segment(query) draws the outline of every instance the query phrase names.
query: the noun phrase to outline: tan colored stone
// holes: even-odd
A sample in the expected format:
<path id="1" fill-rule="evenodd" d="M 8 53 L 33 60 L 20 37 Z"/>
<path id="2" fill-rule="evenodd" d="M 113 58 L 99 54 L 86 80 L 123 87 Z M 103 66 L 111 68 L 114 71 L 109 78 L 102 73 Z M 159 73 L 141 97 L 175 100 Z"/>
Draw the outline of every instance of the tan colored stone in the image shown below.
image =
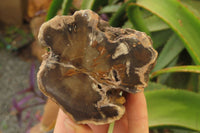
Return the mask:
<path id="1" fill-rule="evenodd" d="M 106 21 L 101 20 L 97 14 L 90 10 L 83 10 L 75 12 L 73 16 L 57 16 L 42 25 L 39 32 L 38 39 L 41 45 L 49 49 L 49 50 L 44 56 L 43 62 L 37 75 L 38 86 L 42 92 L 50 98 L 62 108 L 65 113 L 78 123 L 83 124 L 89 123 L 96 124 L 103 124 L 110 123 L 121 118 L 125 112 L 124 104 L 126 100 L 122 92 L 131 93 L 136 93 L 142 91 L 147 85 L 150 71 L 151 71 L 156 61 L 157 53 L 153 48 L 151 39 L 145 33 L 131 29 L 123 29 L 111 27 Z"/>

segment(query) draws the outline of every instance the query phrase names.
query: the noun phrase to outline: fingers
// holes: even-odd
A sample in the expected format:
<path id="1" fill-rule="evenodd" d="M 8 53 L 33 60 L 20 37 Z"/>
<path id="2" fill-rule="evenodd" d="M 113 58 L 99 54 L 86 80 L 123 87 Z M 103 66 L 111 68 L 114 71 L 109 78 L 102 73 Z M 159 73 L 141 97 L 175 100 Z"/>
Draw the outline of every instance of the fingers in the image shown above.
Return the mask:
<path id="1" fill-rule="evenodd" d="M 125 113 L 121 119 L 115 122 L 114 127 L 113 133 L 128 133 L 128 123 L 126 111 Z"/>
<path id="2" fill-rule="evenodd" d="M 143 92 L 139 92 L 141 93 L 131 94 L 128 95 L 126 106 L 126 112 L 124 116 L 118 121 L 115 122 L 114 131 L 114 133 L 119 133 L 123 132 L 132 133 L 147 133 L 149 132 L 148 125 L 148 119 L 146 102 L 145 97 Z M 108 130 L 109 125 L 98 125 L 89 124 L 89 126 L 83 125 L 79 125 L 75 123 L 66 115 L 64 113 L 62 110 L 59 110 L 59 111 L 56 124 L 54 131 L 54 133 L 92 133 L 93 130 L 93 133 L 106 133 Z"/>
<path id="3" fill-rule="evenodd" d="M 109 125 L 108 124 L 104 125 L 100 125 L 88 124 L 91 129 L 92 129 L 93 133 L 107 133 Z"/>
<path id="4" fill-rule="evenodd" d="M 88 126 L 84 125 L 77 124 L 72 121 L 60 108 L 58 115 L 54 131 L 54 133 L 92 133 L 92 131 Z"/>
<path id="5" fill-rule="evenodd" d="M 129 133 L 148 133 L 149 131 L 148 126 L 148 122 L 147 107 L 145 97 L 143 92 L 138 92 L 140 93 L 133 94 L 129 94 L 126 105 L 127 116 L 128 122 Z"/>

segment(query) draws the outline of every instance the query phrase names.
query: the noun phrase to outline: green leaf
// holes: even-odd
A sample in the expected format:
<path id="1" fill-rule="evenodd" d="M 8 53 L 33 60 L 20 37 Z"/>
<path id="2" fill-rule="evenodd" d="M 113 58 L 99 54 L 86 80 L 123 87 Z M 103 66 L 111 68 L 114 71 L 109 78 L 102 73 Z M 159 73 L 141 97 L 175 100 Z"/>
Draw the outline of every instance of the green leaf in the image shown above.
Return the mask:
<path id="1" fill-rule="evenodd" d="M 113 133 L 114 127 L 115 122 L 111 123 L 109 125 L 108 133 Z"/>
<path id="2" fill-rule="evenodd" d="M 83 0 L 81 7 L 81 9 L 89 9 L 94 11 L 95 10 L 101 5 L 105 4 L 107 1 L 105 0 Z"/>
<path id="3" fill-rule="evenodd" d="M 170 131 L 172 131 L 172 133 L 199 133 L 199 132 L 191 130 L 183 129 L 171 129 L 170 127 Z"/>
<path id="4" fill-rule="evenodd" d="M 144 23 L 147 27 L 150 32 L 152 32 L 164 30 L 169 29 L 169 26 L 159 18 L 157 16 L 153 15 L 153 16 L 148 17 L 144 19 Z"/>
<path id="5" fill-rule="evenodd" d="M 130 21 L 128 20 L 127 20 L 122 27 L 123 28 L 129 28 L 134 29 L 134 28 Z"/>
<path id="6" fill-rule="evenodd" d="M 58 11 L 61 7 L 63 2 L 63 0 L 53 0 L 51 4 L 46 17 L 46 21 L 47 21 L 54 17 L 54 15 L 55 17 Z"/>
<path id="7" fill-rule="evenodd" d="M 174 34 L 165 45 L 163 49 L 159 55 L 157 61 L 156 65 L 152 71 L 156 71 L 163 68 L 169 64 L 184 48 L 184 45 L 183 45 L 181 40 L 177 37 L 178 36 Z"/>
<path id="8" fill-rule="evenodd" d="M 169 89 L 169 87 L 158 83 L 153 82 L 149 82 L 147 87 L 144 89 L 146 93 L 146 91 L 151 91 L 163 89 Z"/>
<path id="9" fill-rule="evenodd" d="M 200 5 L 200 1 L 198 0 L 181 0 L 181 2 L 184 6 L 190 10 L 200 19 L 200 10 L 199 9 Z"/>
<path id="10" fill-rule="evenodd" d="M 162 69 L 152 73 L 150 76 L 152 78 L 164 73 L 177 72 L 191 72 L 200 74 L 200 65 L 198 66 L 190 65 L 192 66 L 179 66 L 173 67 Z"/>
<path id="11" fill-rule="evenodd" d="M 99 13 L 113 13 L 117 11 L 117 9 L 118 11 L 121 6 L 120 4 L 116 5 L 109 5 L 105 6 L 101 9 Z"/>
<path id="12" fill-rule="evenodd" d="M 169 28 L 169 30 L 165 30 L 154 32 L 151 33 L 151 37 L 153 41 L 153 46 L 156 50 L 158 48 L 167 42 L 170 36 L 172 35 L 173 31 L 172 32 Z"/>
<path id="13" fill-rule="evenodd" d="M 92 9 L 93 3 L 94 5 L 95 0 L 83 0 L 81 7 L 81 9 Z"/>
<path id="14" fill-rule="evenodd" d="M 138 0 L 137 3 L 137 5 L 148 10 L 159 17 L 167 23 L 179 36 L 183 41 L 190 55 L 194 61 L 195 63 L 200 65 L 200 44 L 199 46 L 200 39 L 199 34 L 200 36 L 200 20 L 189 10 L 178 1 L 176 0 Z"/>
<path id="15" fill-rule="evenodd" d="M 72 4 L 73 0 L 64 0 L 62 6 L 62 15 L 67 15 Z"/>
<path id="16" fill-rule="evenodd" d="M 157 79 L 157 82 L 162 84 L 166 84 L 167 82 L 171 77 L 172 73 L 164 73 L 166 74 L 159 75 Z M 172 60 L 169 64 L 169 65 L 166 66 L 168 67 L 174 67 L 177 63 L 179 56 L 178 56 Z"/>
<path id="17" fill-rule="evenodd" d="M 200 95 L 196 93 L 183 90 L 167 89 L 163 90 L 162 89 L 158 90 L 145 92 L 145 94 L 147 102 L 148 112 L 149 122 L 149 126 L 150 128 L 161 127 L 171 127 L 171 126 L 187 128 L 190 129 L 200 131 Z"/>
<path id="18" fill-rule="evenodd" d="M 128 18 L 130 22 L 131 22 L 135 29 L 146 33 L 146 34 L 150 35 L 150 33 L 146 25 L 142 16 L 142 14 L 139 7 L 134 5 L 133 3 L 132 3 L 128 5 L 127 12 Z"/>
<path id="19" fill-rule="evenodd" d="M 200 75 L 199 74 L 191 73 L 190 76 L 187 86 L 187 88 L 195 92 L 199 92 L 200 86 L 199 87 L 200 81 Z"/>
<path id="20" fill-rule="evenodd" d="M 120 19 L 121 21 L 125 13 L 125 10 L 129 2 L 125 2 L 127 3 L 123 3 L 119 9 L 118 10 L 118 11 L 113 14 L 109 21 L 109 24 L 114 27 L 120 26 Z"/>
<path id="21" fill-rule="evenodd" d="M 108 4 L 111 5 L 117 3 L 118 0 L 108 0 Z"/>

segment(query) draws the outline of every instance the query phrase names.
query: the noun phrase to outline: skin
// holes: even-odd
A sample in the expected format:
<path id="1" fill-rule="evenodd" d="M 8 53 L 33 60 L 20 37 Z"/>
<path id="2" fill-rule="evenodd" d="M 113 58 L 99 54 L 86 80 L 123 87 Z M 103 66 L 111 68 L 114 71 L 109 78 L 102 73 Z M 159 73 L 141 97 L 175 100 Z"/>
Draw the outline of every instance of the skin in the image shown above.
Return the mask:
<path id="1" fill-rule="evenodd" d="M 147 108 L 146 101 L 143 91 L 138 93 L 134 94 L 129 94 L 127 100 L 125 107 L 126 105 L 126 111 L 123 117 L 119 120 L 115 122 L 114 130 L 113 133 L 149 133 L 148 122 Z M 54 133 L 107 133 L 109 125 L 108 124 L 104 125 L 95 125 L 91 124 L 85 125 L 79 125 L 75 123 L 60 109 L 58 114 L 57 121 L 55 126 Z"/>

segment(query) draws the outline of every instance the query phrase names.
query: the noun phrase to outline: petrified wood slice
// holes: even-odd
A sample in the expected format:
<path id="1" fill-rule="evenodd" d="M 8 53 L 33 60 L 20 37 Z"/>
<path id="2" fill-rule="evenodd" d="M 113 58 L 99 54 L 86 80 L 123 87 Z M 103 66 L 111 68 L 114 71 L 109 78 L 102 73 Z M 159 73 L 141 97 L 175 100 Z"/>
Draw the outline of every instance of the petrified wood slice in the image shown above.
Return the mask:
<path id="1" fill-rule="evenodd" d="M 133 93 L 135 93 L 143 90 L 147 85 L 149 73 L 155 63 L 157 55 L 157 52 L 153 49 L 151 40 L 145 33 L 130 29 L 126 29 L 114 28 L 108 25 L 108 23 L 100 19 L 100 17 L 95 13 L 89 10 L 76 11 L 73 16 L 57 16 L 42 25 L 38 36 L 41 45 L 49 48 L 49 50 L 44 57 L 42 64 L 38 73 L 38 84 L 41 91 L 46 95 L 51 98 L 69 115 L 78 123 L 86 123 L 103 124 L 112 122 L 121 118 L 125 111 L 123 104 L 125 103 L 125 99 L 121 94 L 123 91 Z"/>

